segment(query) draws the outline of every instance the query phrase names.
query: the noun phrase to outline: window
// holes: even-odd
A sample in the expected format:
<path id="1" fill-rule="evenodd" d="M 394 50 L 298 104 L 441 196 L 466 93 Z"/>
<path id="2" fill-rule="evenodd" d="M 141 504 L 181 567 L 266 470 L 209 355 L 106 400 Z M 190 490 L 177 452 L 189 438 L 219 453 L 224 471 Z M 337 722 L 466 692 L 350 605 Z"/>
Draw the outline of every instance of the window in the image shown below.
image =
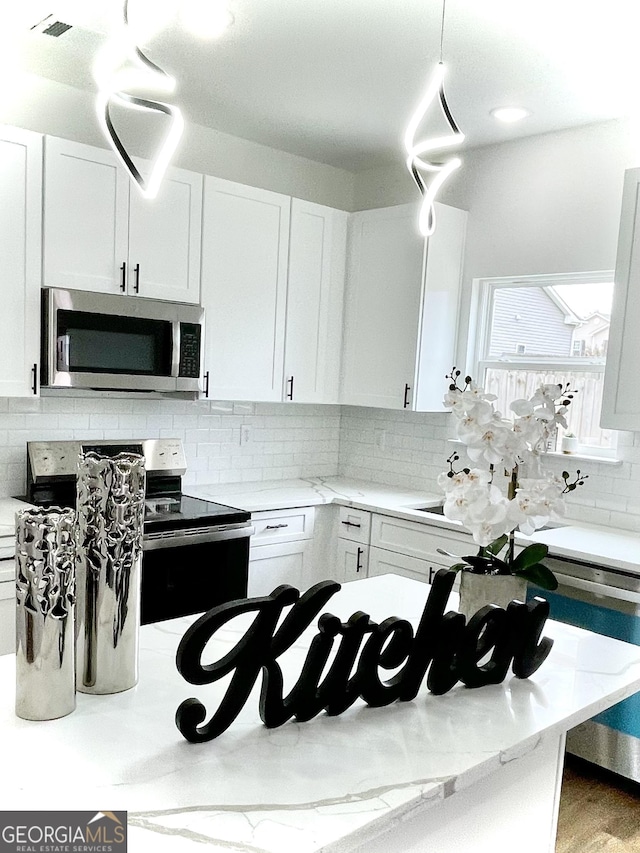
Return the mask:
<path id="1" fill-rule="evenodd" d="M 613 272 L 487 279 L 476 282 L 478 312 L 476 330 L 474 375 L 487 391 L 497 395 L 496 407 L 505 415 L 509 415 L 509 404 L 513 399 L 531 396 L 541 383 L 569 383 L 576 393 L 567 415 L 568 429 L 560 429 L 551 450 L 560 450 L 562 435 L 569 431 L 578 437 L 580 454 L 603 456 L 614 456 L 616 432 L 600 428 L 600 414 L 613 289 Z"/>

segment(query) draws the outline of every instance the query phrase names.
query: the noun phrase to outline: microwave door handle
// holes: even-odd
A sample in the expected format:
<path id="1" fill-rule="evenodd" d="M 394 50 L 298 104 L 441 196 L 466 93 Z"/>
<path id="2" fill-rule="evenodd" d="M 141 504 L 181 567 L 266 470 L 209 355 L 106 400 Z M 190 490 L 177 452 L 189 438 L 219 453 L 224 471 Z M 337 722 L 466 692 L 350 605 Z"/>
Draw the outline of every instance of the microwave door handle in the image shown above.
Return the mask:
<path id="1" fill-rule="evenodd" d="M 58 372 L 70 372 L 70 367 L 69 361 L 70 359 L 70 338 L 68 334 L 58 336 L 57 341 L 57 368 Z"/>
<path id="2" fill-rule="evenodd" d="M 180 368 L 180 357 L 181 345 L 180 322 L 175 320 L 172 324 L 172 353 L 171 376 L 174 377 L 178 377 Z"/>

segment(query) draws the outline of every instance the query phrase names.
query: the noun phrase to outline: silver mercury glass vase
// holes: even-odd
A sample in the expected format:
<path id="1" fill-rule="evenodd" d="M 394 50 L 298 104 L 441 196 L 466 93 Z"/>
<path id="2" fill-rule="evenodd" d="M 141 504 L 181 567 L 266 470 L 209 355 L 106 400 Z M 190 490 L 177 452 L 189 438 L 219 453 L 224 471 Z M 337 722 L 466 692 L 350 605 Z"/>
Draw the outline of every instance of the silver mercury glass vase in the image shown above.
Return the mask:
<path id="1" fill-rule="evenodd" d="M 16 513 L 16 715 L 27 720 L 47 720 L 65 716 L 75 709 L 74 603 L 75 556 L 74 537 L 75 514 L 73 510 L 54 507 L 49 509 L 23 509 Z"/>
<path id="2" fill-rule="evenodd" d="M 112 458 L 91 452 L 79 456 L 77 487 L 77 554 L 76 561 L 77 583 L 76 669 L 78 692 L 105 694 L 124 691 L 134 686 L 138 679 L 138 639 L 140 623 L 140 593 L 145 480 L 144 457 L 134 453 L 122 453 Z"/>

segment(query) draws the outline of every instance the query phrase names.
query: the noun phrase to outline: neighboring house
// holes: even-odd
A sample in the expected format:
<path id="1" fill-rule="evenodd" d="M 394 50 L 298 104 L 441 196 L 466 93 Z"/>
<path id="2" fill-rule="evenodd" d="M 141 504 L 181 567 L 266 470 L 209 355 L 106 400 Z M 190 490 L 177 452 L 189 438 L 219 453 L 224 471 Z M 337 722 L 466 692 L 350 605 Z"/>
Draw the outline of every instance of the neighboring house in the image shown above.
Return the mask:
<path id="1" fill-rule="evenodd" d="M 523 357 L 548 356 L 566 357 L 571 355 L 575 328 L 580 324 L 580 320 L 557 294 L 552 287 L 517 287 L 497 289 L 494 299 L 489 358 L 499 358 L 503 356 L 519 356 Z"/>
<path id="2" fill-rule="evenodd" d="M 591 356 L 602 357 L 606 356 L 609 336 L 610 316 L 596 311 L 583 319 L 579 325 L 574 329 L 572 343 L 572 356 Z"/>

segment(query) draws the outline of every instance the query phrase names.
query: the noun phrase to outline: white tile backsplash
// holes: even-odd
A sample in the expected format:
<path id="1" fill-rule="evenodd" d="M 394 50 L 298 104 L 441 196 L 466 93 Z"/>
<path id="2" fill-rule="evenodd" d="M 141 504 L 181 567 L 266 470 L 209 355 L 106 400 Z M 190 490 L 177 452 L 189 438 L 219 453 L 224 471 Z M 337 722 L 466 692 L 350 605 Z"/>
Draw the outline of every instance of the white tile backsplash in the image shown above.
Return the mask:
<path id="1" fill-rule="evenodd" d="M 95 440 L 152 437 L 179 437 L 184 444 L 188 468 L 184 483 L 228 483 L 243 481 L 336 475 L 338 468 L 340 410 L 339 406 L 323 406 L 214 401 L 150 400 L 98 397 L 44 397 L 39 399 L 0 398 L 0 496 L 23 495 L 26 488 L 26 441 L 77 439 Z M 240 444 L 240 428 L 245 425 L 250 425 L 250 437 L 246 443 Z"/>
<path id="2" fill-rule="evenodd" d="M 245 402 L 164 400 L 153 399 L 44 397 L 40 399 L 0 399 L 0 497 L 25 494 L 26 441 L 41 440 L 179 437 L 183 442 L 187 459 L 186 484 L 227 483 L 337 475 L 411 489 L 438 492 L 436 480 L 454 446 L 448 443 L 455 425 L 448 413 L 429 414 L 358 407 Z M 618 447 L 619 465 L 565 457 L 548 457 L 545 463 L 555 471 L 580 469 L 590 475 L 584 486 L 567 497 L 568 517 L 640 532 L 640 432 L 621 433 Z M 249 440 L 240 444 L 242 426 L 249 426 Z"/>

